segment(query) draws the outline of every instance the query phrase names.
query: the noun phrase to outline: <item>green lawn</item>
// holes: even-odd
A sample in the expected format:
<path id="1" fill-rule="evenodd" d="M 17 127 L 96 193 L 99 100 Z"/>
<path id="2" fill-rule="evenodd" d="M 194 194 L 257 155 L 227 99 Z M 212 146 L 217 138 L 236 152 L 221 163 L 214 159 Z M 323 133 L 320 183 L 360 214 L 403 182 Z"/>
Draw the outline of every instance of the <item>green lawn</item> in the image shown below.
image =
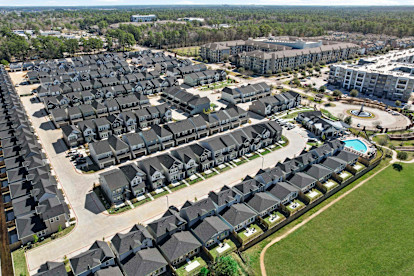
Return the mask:
<path id="1" fill-rule="evenodd" d="M 344 198 L 320 215 L 280 242 L 267 250 L 265 262 L 268 275 L 412 275 L 414 271 L 414 251 L 411 247 L 414 243 L 414 205 L 412 204 L 414 196 L 414 173 L 413 175 L 414 164 L 402 164 L 402 171 L 397 171 L 391 166 L 362 186 Z M 276 259 L 290 260 L 294 259 L 294 262 L 281 261 L 274 263 Z"/>
<path id="2" fill-rule="evenodd" d="M 171 52 L 176 53 L 178 54 L 176 55 L 191 57 L 196 57 L 198 56 L 200 51 L 200 47 L 199 46 L 195 46 L 193 47 L 186 47 L 171 49 Z"/>
<path id="3" fill-rule="evenodd" d="M 207 267 L 207 263 L 201 257 L 197 256 L 196 258 L 192 258 L 191 261 L 192 262 L 197 261 L 200 265 L 189 272 L 186 271 L 186 267 L 188 266 L 187 262 L 185 262 L 178 268 L 176 270 L 177 275 L 180 276 L 198 275 L 198 274 L 203 267 Z"/>
<path id="4" fill-rule="evenodd" d="M 278 218 L 272 222 L 270 220 L 270 215 L 265 218 L 264 220 L 268 228 L 271 228 L 286 219 L 284 215 L 279 212 L 275 211 L 274 213 L 273 211 L 273 214 L 278 216 Z"/>
<path id="5" fill-rule="evenodd" d="M 231 239 L 226 239 L 221 243 L 225 244 L 227 243 L 230 247 L 226 250 L 224 252 L 220 253 L 216 250 L 218 247 L 218 245 L 216 245 L 213 247 L 209 249 L 209 251 L 212 256 L 214 260 L 218 257 L 226 255 L 233 251 L 237 248 L 233 241 L 229 240 Z"/>
<path id="6" fill-rule="evenodd" d="M 246 236 L 245 234 L 246 230 L 244 229 L 240 231 L 237 233 L 240 238 L 242 239 L 243 243 L 245 243 L 249 241 L 262 234 L 263 232 L 263 230 L 256 224 L 252 224 L 247 228 L 252 229 L 252 228 L 256 229 L 256 232 L 250 235 L 251 236 Z"/>

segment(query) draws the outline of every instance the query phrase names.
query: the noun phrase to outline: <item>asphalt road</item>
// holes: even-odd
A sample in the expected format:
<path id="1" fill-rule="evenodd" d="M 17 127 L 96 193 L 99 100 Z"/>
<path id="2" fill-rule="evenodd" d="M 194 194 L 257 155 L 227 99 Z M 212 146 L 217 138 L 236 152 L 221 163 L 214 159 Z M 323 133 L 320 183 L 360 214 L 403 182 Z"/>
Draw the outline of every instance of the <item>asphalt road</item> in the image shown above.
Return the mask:
<path id="1" fill-rule="evenodd" d="M 108 215 L 95 195 L 92 191 L 93 183 L 98 181 L 98 173 L 82 174 L 76 171 L 65 155 L 66 146 L 61 139 L 61 131 L 52 128 L 52 123 L 39 111 L 44 105 L 40 103 L 29 103 L 30 97 L 23 97 L 22 99 L 43 146 L 50 160 L 53 170 L 57 177 L 73 213 L 77 219 L 76 227 L 70 234 L 27 252 L 26 255 L 29 272 L 34 273 L 45 261 L 61 260 L 65 255 L 69 258 L 88 248 L 96 240 L 109 239 L 118 232 L 126 231 L 136 223 L 145 223 L 158 217 L 167 209 L 167 197 L 162 197 L 133 209 L 117 215 Z M 262 158 L 257 158 L 240 166 L 168 195 L 169 205 L 182 206 L 186 200 L 203 199 L 210 191 L 219 189 L 225 185 L 234 185 L 240 181 L 243 176 L 255 174 L 262 165 Z M 292 157 L 300 153 L 306 145 L 305 132 L 298 128 L 284 133 L 290 142 L 288 146 L 266 155 L 263 161 L 264 167 L 274 166 L 278 161 L 282 161 L 287 157 Z"/>

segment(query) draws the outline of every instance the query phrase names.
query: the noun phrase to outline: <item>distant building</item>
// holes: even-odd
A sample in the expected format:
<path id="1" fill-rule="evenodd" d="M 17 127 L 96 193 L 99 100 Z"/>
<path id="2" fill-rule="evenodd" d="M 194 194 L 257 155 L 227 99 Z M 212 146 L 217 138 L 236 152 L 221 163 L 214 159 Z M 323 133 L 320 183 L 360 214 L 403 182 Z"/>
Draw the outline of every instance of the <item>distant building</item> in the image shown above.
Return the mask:
<path id="1" fill-rule="evenodd" d="M 193 21 L 204 22 L 205 20 L 204 18 L 188 17 L 184 17 L 186 18 L 180 18 L 177 20 L 182 21 L 192 22 Z"/>
<path id="2" fill-rule="evenodd" d="M 132 15 L 131 18 L 131 22 L 147 22 L 156 21 L 157 19 L 156 15 L 152 14 L 148 15 Z"/>

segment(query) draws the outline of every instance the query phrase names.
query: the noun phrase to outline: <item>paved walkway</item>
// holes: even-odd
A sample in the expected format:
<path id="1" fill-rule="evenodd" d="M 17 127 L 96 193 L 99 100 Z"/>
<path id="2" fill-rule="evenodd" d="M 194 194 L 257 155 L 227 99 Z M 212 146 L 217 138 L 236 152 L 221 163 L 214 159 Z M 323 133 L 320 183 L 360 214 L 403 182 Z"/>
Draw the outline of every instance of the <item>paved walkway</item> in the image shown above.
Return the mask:
<path id="1" fill-rule="evenodd" d="M 61 139 L 60 130 L 53 129 L 52 124 L 46 117 L 40 115 L 39 110 L 42 104 L 28 104 L 29 98 L 24 96 L 23 100 L 42 144 L 60 183 L 71 208 L 77 219 L 77 224 L 72 232 L 61 238 L 26 252 L 28 269 L 33 274 L 45 261 L 61 260 L 65 255 L 69 258 L 88 248 L 96 240 L 109 239 L 118 232 L 126 231 L 136 223 L 145 223 L 158 217 L 167 209 L 167 197 L 161 197 L 136 208 L 117 215 L 108 215 L 104 213 L 105 209 L 92 191 L 93 183 L 98 183 L 98 173 L 81 174 L 73 169 L 67 169 L 72 166 L 65 154 L 66 147 Z M 224 185 L 234 185 L 248 174 L 255 174 L 262 165 L 261 157 L 205 180 L 168 195 L 170 205 L 181 206 L 185 201 L 203 198 L 211 191 L 220 189 Z M 304 148 L 306 144 L 303 131 L 297 128 L 283 134 L 291 141 L 288 146 L 264 156 L 264 167 L 274 166 L 278 161 L 282 161 L 287 157 L 292 157 L 300 153 Z"/>

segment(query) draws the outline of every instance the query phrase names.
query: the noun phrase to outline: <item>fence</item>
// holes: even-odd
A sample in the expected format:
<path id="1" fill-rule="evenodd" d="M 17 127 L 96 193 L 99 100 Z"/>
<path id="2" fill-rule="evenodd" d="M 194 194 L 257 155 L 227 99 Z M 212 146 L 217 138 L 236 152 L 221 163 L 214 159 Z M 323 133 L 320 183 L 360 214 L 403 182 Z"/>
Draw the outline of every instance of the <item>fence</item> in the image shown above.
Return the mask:
<path id="1" fill-rule="evenodd" d="M 312 202 L 304 208 L 296 213 L 290 216 L 285 220 L 276 226 L 268 230 L 261 235 L 247 243 L 241 246 L 240 250 L 245 250 L 253 246 L 271 235 L 288 224 L 296 219 L 316 206 L 347 186 L 354 181 L 358 179 L 365 174 L 377 166 L 381 162 L 383 153 L 379 151 L 381 155 L 380 158 L 376 158 L 376 159 L 369 163 L 368 167 L 358 172 L 352 177 L 344 181 L 338 186 L 329 191 L 321 197 L 316 200 Z"/>

